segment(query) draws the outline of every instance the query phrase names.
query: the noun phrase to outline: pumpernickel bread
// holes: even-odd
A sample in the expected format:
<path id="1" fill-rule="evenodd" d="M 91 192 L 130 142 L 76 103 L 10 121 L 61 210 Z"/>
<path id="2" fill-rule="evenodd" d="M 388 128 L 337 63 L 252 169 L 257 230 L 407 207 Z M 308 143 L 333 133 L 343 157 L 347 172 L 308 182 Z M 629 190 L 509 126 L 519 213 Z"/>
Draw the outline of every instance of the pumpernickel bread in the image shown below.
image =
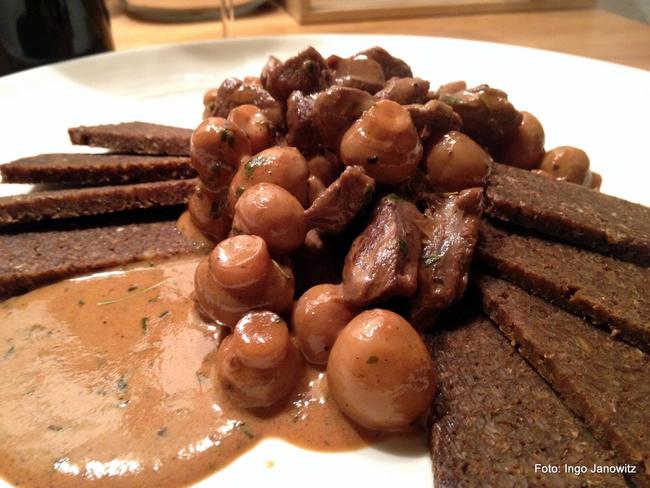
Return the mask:
<path id="1" fill-rule="evenodd" d="M 48 219 L 57 219 L 111 213 L 127 210 L 185 204 L 199 182 L 195 179 L 188 180 L 174 180 L 134 184 L 37 192 L 0 198 L 0 224 L 10 224 Z"/>
<path id="2" fill-rule="evenodd" d="M 494 164 L 485 191 L 487 202 L 486 212 L 493 217 L 544 233 L 569 242 L 645 266 L 650 266 L 650 208 L 597 192 L 576 184 L 559 181 L 524 170 L 500 164 Z"/>
<path id="3" fill-rule="evenodd" d="M 0 299 L 24 292 L 43 284 L 79 274 L 132 262 L 195 252 L 196 246 L 179 233 L 174 220 L 157 222 L 135 223 L 69 230 L 36 231 L 13 234 L 0 234 Z"/>
<path id="4" fill-rule="evenodd" d="M 640 350 L 619 341 L 612 340 L 606 332 L 592 326 L 583 320 L 505 281 L 483 275 L 477 281 L 482 297 L 483 308 L 510 340 L 517 345 L 521 353 L 561 396 L 569 407 L 589 425 L 596 437 L 608 443 L 622 461 L 636 467 L 636 473 L 632 477 L 637 487 L 650 487 L 650 358 Z"/>
<path id="5" fill-rule="evenodd" d="M 618 465 L 614 453 L 599 444 L 586 427 L 561 401 L 548 385 L 512 347 L 507 340 L 486 317 L 472 316 L 461 321 L 454 330 L 444 331 L 431 338 L 429 344 L 439 378 L 439 392 L 434 402 L 431 446 L 435 486 L 439 488 L 502 487 L 626 487 L 623 475 L 586 473 L 578 476 L 567 471 L 564 466 Z M 542 472 L 542 468 L 550 465 L 561 467 L 558 473 Z"/>
<path id="6" fill-rule="evenodd" d="M 492 273 L 506 279 L 579 315 L 587 316 L 590 320 L 611 330 L 613 335 L 650 353 L 650 269 L 594 252 L 574 247 L 564 243 L 517 232 L 510 228 L 499 226 L 483 221 L 481 225 L 479 243 L 476 254 L 479 263 Z"/>
<path id="7" fill-rule="evenodd" d="M 175 155 L 186 156 L 190 154 L 190 141 L 192 130 L 188 129 L 136 121 L 123 123 L 93 126 L 82 126 L 68 129 L 70 139 L 73 144 L 106 148 L 117 153 L 129 153 L 155 155 Z"/>
<path id="8" fill-rule="evenodd" d="M 134 183 L 191 178 L 196 176 L 196 172 L 192 167 L 188 156 L 157 156 L 114 154 L 72 154 L 44 154 L 20 159 L 0 165 L 0 174 L 4 183 L 50 183 L 98 186 L 112 184 Z"/>

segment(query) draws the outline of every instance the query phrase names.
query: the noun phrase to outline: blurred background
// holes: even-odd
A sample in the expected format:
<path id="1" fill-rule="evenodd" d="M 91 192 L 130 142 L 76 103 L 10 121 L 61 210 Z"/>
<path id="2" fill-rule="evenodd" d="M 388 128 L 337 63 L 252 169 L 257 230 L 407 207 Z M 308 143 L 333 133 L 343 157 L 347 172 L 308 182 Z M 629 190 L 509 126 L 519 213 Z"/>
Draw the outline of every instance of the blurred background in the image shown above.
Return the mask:
<path id="1" fill-rule="evenodd" d="M 650 70 L 650 0 L 175 0 L 1 0 L 0 5 L 0 75 L 48 63 L 90 54 L 164 44 L 233 37 L 319 33 L 368 33 L 426 35 L 491 41 L 545 49 L 596 58 Z"/>

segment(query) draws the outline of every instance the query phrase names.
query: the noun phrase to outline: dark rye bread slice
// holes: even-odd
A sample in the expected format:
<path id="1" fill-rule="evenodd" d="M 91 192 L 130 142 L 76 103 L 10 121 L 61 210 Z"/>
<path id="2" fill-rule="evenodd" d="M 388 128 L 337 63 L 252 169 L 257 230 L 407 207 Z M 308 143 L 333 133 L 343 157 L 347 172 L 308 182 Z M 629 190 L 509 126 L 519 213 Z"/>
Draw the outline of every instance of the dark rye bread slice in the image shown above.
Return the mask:
<path id="1" fill-rule="evenodd" d="M 483 220 L 480 230 L 480 237 L 476 255 L 481 265 L 492 273 L 508 280 L 529 291 L 611 330 L 613 335 L 650 353 L 650 269 L 597 253 L 577 248 L 560 242 L 547 240 L 530 235 L 515 233 L 509 228 L 497 227 Z"/>
<path id="2" fill-rule="evenodd" d="M 136 121 L 117 124 L 90 126 L 82 126 L 68 129 L 70 139 L 73 144 L 105 148 L 117 153 L 129 153 L 155 155 L 173 155 L 188 156 L 190 152 L 190 138 L 193 131 L 188 129 Z"/>
<path id="3" fill-rule="evenodd" d="M 505 281 L 487 276 L 483 276 L 478 279 L 484 309 L 509 339 L 517 345 L 522 354 L 562 397 L 568 406 L 590 426 L 596 437 L 608 443 L 622 461 L 638 468 L 632 478 L 638 487 L 650 487 L 650 358 L 640 350 L 621 342 L 612 340 L 606 332 L 592 326 L 583 320 Z"/>
<path id="4" fill-rule="evenodd" d="M 191 178 L 197 175 L 190 163 L 190 158 L 186 156 L 156 156 L 113 154 L 72 154 L 44 154 L 20 159 L 0 165 L 0 174 L 4 183 L 49 183 L 99 186 L 110 184 L 118 184 Z"/>
<path id="5" fill-rule="evenodd" d="M 431 446 L 435 486 L 439 488 L 500 487 L 626 487 L 622 474 L 587 474 L 577 476 L 564 471 L 565 464 L 591 467 L 595 464 L 609 466 L 618 464 L 615 454 L 599 444 L 582 421 L 567 408 L 548 385 L 512 347 L 507 340 L 486 317 L 477 316 L 463 320 L 454 330 L 441 332 L 428 341 L 439 375 L 439 390 L 433 405 L 434 423 L 432 427 Z M 561 468 L 559 474 L 542 473 L 540 467 L 553 465 Z"/>
<path id="6" fill-rule="evenodd" d="M 198 179 L 189 180 L 174 180 L 126 185 L 110 186 L 38 192 L 0 198 L 0 224 L 7 224 L 93 215 L 119 212 L 128 210 L 184 204 L 197 186 Z"/>
<path id="7" fill-rule="evenodd" d="M 487 207 L 486 212 L 493 217 L 518 224 L 575 244 L 645 266 L 650 266 L 650 208 L 597 192 L 578 185 L 559 181 L 516 168 L 494 163 L 486 188 Z"/>
<path id="8" fill-rule="evenodd" d="M 75 275 L 132 262 L 192 253 L 196 251 L 196 246 L 178 232 L 175 220 L 155 222 L 136 223 L 70 230 L 61 230 L 12 234 L 0 234 L 0 299 L 27 291 L 41 285 Z"/>

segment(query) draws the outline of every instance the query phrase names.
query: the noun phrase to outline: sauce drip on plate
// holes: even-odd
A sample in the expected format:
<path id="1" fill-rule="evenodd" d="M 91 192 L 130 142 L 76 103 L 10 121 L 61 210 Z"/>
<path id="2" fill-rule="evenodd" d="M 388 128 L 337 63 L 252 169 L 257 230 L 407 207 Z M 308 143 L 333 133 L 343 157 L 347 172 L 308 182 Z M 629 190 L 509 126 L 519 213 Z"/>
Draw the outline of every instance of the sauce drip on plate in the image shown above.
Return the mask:
<path id="1" fill-rule="evenodd" d="M 214 385 L 214 355 L 222 330 L 204 321 L 197 313 L 192 296 L 197 257 L 156 264 L 141 264 L 132 268 L 63 281 L 0 303 L 0 405 L 0 476 L 12 483 L 23 486 L 99 487 L 104 486 L 175 486 L 192 483 L 225 466 L 265 437 L 278 437 L 312 450 L 336 451 L 360 448 L 385 436 L 352 426 L 328 397 L 324 373 L 307 366 L 296 392 L 271 411 L 253 412 L 237 408 Z"/>

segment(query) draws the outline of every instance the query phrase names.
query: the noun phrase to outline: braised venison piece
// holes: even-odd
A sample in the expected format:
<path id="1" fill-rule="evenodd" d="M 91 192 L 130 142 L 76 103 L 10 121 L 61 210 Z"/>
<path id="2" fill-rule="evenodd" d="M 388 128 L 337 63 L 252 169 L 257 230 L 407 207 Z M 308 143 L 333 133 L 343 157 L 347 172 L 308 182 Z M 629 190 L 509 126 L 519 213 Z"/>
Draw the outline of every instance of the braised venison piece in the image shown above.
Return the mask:
<path id="1" fill-rule="evenodd" d="M 443 102 L 436 100 L 431 100 L 423 104 L 407 104 L 404 107 L 409 113 L 421 139 L 426 139 L 432 134 L 439 132 L 446 132 L 450 130 L 458 130 L 462 125 L 462 120 L 459 115 L 455 112 L 451 106 Z"/>
<path id="2" fill-rule="evenodd" d="M 440 313 L 464 295 L 467 286 L 469 270 L 479 234 L 480 218 L 483 206 L 481 188 L 474 188 L 444 197 L 425 210 L 425 215 L 429 220 L 424 223 L 422 251 L 418 270 L 417 293 L 411 303 L 409 314 L 410 321 L 417 327 L 422 329 L 431 327 Z"/>
<path id="3" fill-rule="evenodd" d="M 350 166 L 319 196 L 305 212 L 307 227 L 315 229 L 325 234 L 337 234 L 343 231 L 359 212 L 370 200 L 375 188 L 375 180 L 367 175 L 363 169 L 357 166 Z"/>
<path id="4" fill-rule="evenodd" d="M 506 93 L 483 84 L 473 88 L 460 90 L 452 93 L 440 95 L 440 101 L 451 105 L 463 120 L 462 131 L 466 133 L 479 144 L 491 148 L 495 148 L 509 139 L 522 122 L 522 116 L 509 101 Z"/>
<path id="5" fill-rule="evenodd" d="M 257 106 L 276 129 L 284 128 L 284 118 L 282 106 L 270 93 L 261 86 L 255 83 L 247 83 L 234 77 L 230 77 L 223 81 L 218 89 L 207 92 L 204 97 L 204 110 L 203 117 L 218 117 L 227 118 L 231 110 L 236 107 L 249 104 Z"/>
<path id="6" fill-rule="evenodd" d="M 325 60 L 317 50 L 311 46 L 283 62 L 275 61 L 266 65 L 261 77 L 262 85 L 274 98 L 284 105 L 292 92 L 298 90 L 308 95 L 321 91 L 330 85 L 331 74 Z"/>
<path id="7" fill-rule="evenodd" d="M 382 89 L 386 81 L 382 66 L 377 62 L 363 55 L 358 55 L 348 58 L 343 58 L 333 55 L 327 58 L 327 63 L 332 72 L 332 84 L 347 87 L 363 90 L 371 94 L 373 94 Z"/>
<path id="8" fill-rule="evenodd" d="M 374 302 L 396 296 L 411 296 L 416 292 L 418 277 L 418 264 L 420 256 L 420 231 L 413 220 L 414 212 L 419 212 L 413 204 L 394 195 L 390 195 L 382 199 L 376 207 L 372 220 L 363 232 L 354 240 L 345 260 L 342 276 L 342 283 L 345 299 L 356 305 L 364 306 Z"/>
<path id="9" fill-rule="evenodd" d="M 81 126 L 68 129 L 71 144 L 105 148 L 117 153 L 129 153 L 149 155 L 169 155 L 188 156 L 190 152 L 190 138 L 193 130 L 157 124 L 136 121 L 123 123 L 92 126 Z"/>
<path id="10" fill-rule="evenodd" d="M 288 145 L 299 148 L 303 154 L 314 154 L 322 145 L 322 140 L 314 119 L 314 113 L 316 97 L 313 95 L 305 95 L 300 91 L 294 91 L 290 96 L 287 102 L 286 120 L 287 124 L 287 141 Z"/>
<path id="11" fill-rule="evenodd" d="M 587 317 L 592 321 L 609 329 L 613 335 L 650 353 L 650 287 L 650 269 L 556 241 L 545 240 L 535 236 L 519 233 L 482 221 L 477 256 L 480 264 L 494 274 L 510 281 L 532 293 L 542 297 L 578 315 Z"/>
<path id="12" fill-rule="evenodd" d="M 520 169 L 494 163 L 486 189 L 486 211 L 490 216 L 538 231 L 565 241 L 644 266 L 650 266 L 650 208 L 591 190 L 583 186 L 560 181 Z"/>
<path id="13" fill-rule="evenodd" d="M 341 140 L 348 128 L 368 109 L 377 101 L 368 93 L 362 90 L 348 87 L 333 86 L 317 95 L 313 110 L 314 122 L 319 131 L 325 146 L 334 153 L 338 154 Z"/>
<path id="14" fill-rule="evenodd" d="M 582 421 L 567 408 L 549 386 L 513 348 L 508 341 L 486 317 L 473 313 L 468 317 L 454 318 L 453 328 L 428 337 L 428 344 L 439 374 L 439 390 L 433 404 L 431 440 L 431 448 L 435 487 L 446 488 L 522 487 L 606 488 L 627 486 L 621 474 L 599 474 L 588 472 L 578 476 L 563 470 L 556 474 L 536 473 L 535 465 L 580 465 L 590 468 L 594 465 L 607 466 L 619 465 L 615 453 L 600 444 Z"/>
<path id="15" fill-rule="evenodd" d="M 430 85 L 429 81 L 418 78 L 401 78 L 393 77 L 387 81 L 384 87 L 374 95 L 379 99 L 389 99 L 394 101 L 403 105 L 412 104 L 421 104 L 426 102 L 427 95 Z"/>
<path id="16" fill-rule="evenodd" d="M 356 56 L 364 55 L 368 58 L 375 61 L 381 65 L 386 80 L 395 77 L 402 78 L 414 76 L 409 65 L 401 59 L 395 57 L 383 48 L 377 46 L 360 52 Z"/>
<path id="17" fill-rule="evenodd" d="M 43 154 L 19 159 L 0 165 L 0 172 L 3 182 L 10 183 L 57 183 L 95 186 L 99 185 L 133 183 L 191 178 L 196 176 L 196 171 L 192 168 L 188 156 L 160 156 L 109 154 L 57 154 Z"/>
<path id="18" fill-rule="evenodd" d="M 569 313 L 507 282 L 486 275 L 477 279 L 482 296 L 483 307 L 511 342 L 518 345 L 520 352 L 562 397 L 567 405 L 590 426 L 595 435 L 609 444 L 623 462 L 637 466 L 637 474 L 632 477 L 636 487 L 650 487 L 650 410 L 647 405 L 650 394 L 650 358 L 639 350 L 622 342 L 612 340 L 608 333 Z"/>

